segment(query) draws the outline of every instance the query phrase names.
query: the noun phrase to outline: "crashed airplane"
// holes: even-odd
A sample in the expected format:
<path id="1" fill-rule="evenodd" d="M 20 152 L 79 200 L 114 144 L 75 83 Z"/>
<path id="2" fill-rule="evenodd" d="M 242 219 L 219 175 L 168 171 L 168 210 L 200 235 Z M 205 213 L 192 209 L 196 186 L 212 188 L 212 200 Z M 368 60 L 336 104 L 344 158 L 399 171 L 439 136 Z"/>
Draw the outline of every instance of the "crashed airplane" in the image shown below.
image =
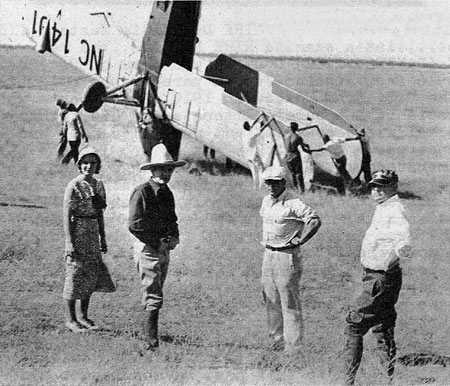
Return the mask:
<path id="1" fill-rule="evenodd" d="M 265 168 L 273 164 L 285 165 L 286 148 L 285 137 L 290 131 L 287 116 L 298 123 L 301 137 L 314 149 L 324 146 L 323 135 L 353 138 L 356 132 L 346 120 L 334 111 L 277 82 L 272 78 L 225 55 L 220 55 L 207 66 L 202 75 L 192 72 L 201 6 L 201 1 L 153 1 L 150 5 L 127 9 L 127 14 L 87 5 L 28 5 L 23 17 L 29 37 L 34 41 L 39 52 L 50 52 L 97 79 L 84 92 L 79 107 L 92 114 L 106 102 L 134 107 L 139 121 L 141 143 L 145 154 L 149 157 L 153 146 L 163 141 L 174 158 L 178 158 L 182 134 L 186 134 L 247 168 L 243 145 L 243 124 L 246 120 L 253 126 L 258 125 L 260 132 L 257 138 L 257 150 Z M 306 153 L 301 150 L 306 186 L 313 184 L 339 187 L 341 179 L 335 165 L 327 152 Z M 350 141 L 343 144 L 347 159 L 347 169 L 352 179 L 359 175 L 362 162 L 362 149 L 359 141 Z"/>

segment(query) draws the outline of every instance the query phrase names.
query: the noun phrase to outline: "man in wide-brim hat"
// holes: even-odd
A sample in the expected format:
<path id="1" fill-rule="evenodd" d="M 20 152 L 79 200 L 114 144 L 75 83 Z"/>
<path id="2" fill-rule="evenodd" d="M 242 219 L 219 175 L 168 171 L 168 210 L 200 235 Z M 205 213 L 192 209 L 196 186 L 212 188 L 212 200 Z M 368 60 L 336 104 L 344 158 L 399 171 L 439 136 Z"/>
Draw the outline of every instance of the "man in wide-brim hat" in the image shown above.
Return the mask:
<path id="1" fill-rule="evenodd" d="M 140 170 L 150 170 L 151 176 L 149 180 L 135 188 L 130 198 L 129 213 L 129 230 L 136 238 L 134 253 L 135 262 L 141 279 L 142 289 L 142 303 L 146 312 L 143 322 L 143 330 L 146 343 L 146 349 L 153 351 L 159 346 L 158 333 L 158 324 L 159 312 L 163 303 L 163 286 L 168 270 L 170 255 L 170 250 L 174 249 L 179 243 L 179 234 L 174 197 L 167 184 L 170 180 L 175 168 L 186 165 L 185 161 L 174 161 L 163 144 L 157 144 L 152 150 L 150 162 L 141 165 Z"/>

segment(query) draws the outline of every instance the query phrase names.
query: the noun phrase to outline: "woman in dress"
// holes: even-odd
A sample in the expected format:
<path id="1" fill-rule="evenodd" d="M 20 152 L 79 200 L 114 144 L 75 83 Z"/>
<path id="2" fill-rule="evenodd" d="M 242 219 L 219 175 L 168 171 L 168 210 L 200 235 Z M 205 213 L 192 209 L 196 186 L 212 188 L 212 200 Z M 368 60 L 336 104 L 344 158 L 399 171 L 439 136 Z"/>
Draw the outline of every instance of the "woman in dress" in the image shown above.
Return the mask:
<path id="1" fill-rule="evenodd" d="M 80 174 L 69 183 L 65 191 L 63 211 L 65 242 L 66 271 L 63 297 L 67 302 L 66 319 L 66 327 L 73 332 L 81 332 L 98 328 L 94 322 L 88 318 L 88 311 L 90 299 L 93 292 L 114 292 L 115 288 L 107 268 L 102 259 L 101 252 L 107 253 L 103 212 L 106 207 L 106 197 L 103 183 L 95 178 L 93 174 L 98 174 L 101 168 L 101 160 L 96 150 L 90 147 L 86 147 L 80 152 L 77 163 Z M 75 306 L 77 298 L 79 299 L 81 315 L 77 319 Z"/>

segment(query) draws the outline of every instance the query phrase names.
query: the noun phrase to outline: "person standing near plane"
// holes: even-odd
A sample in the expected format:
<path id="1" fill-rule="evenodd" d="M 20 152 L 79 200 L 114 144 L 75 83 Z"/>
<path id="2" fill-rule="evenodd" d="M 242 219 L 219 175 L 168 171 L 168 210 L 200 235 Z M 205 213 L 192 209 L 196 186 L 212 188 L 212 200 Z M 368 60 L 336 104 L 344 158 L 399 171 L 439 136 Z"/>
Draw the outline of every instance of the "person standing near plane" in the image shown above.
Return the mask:
<path id="1" fill-rule="evenodd" d="M 348 172 L 346 168 L 347 162 L 347 158 L 343 149 L 342 145 L 346 142 L 350 141 L 359 140 L 359 136 L 354 137 L 350 138 L 342 137 L 336 137 L 330 138 L 329 135 L 324 135 L 323 138 L 325 144 L 322 148 L 318 149 L 311 149 L 310 152 L 314 152 L 327 151 L 330 155 L 335 165 L 343 180 L 346 187 L 350 186 L 352 182 L 352 179 Z"/>
<path id="2" fill-rule="evenodd" d="M 107 252 L 103 212 L 106 207 L 106 195 L 103 183 L 95 178 L 93 174 L 99 174 L 101 167 L 101 160 L 96 150 L 87 146 L 80 153 L 77 165 L 81 174 L 70 182 L 65 191 L 63 209 L 63 221 L 65 237 L 65 247 L 66 269 L 63 297 L 67 301 L 66 322 L 66 327 L 73 332 L 82 332 L 86 330 L 95 330 L 99 328 L 88 316 L 89 303 L 93 292 L 115 292 L 115 287 L 108 270 L 100 255 Z M 80 300 L 81 317 L 77 319 L 75 307 L 76 300 Z"/>
<path id="3" fill-rule="evenodd" d="M 305 186 L 303 174 L 303 168 L 301 154 L 299 150 L 300 146 L 304 152 L 309 152 L 309 145 L 304 143 L 302 137 L 297 133 L 298 125 L 295 121 L 290 123 L 291 133 L 287 137 L 286 141 L 287 147 L 287 151 L 286 160 L 288 168 L 292 175 L 293 184 L 295 188 L 299 188 L 303 194 L 305 191 Z"/>
<path id="4" fill-rule="evenodd" d="M 299 283 L 302 272 L 302 265 L 301 246 L 314 236 L 321 224 L 319 216 L 311 208 L 306 205 L 292 192 L 286 189 L 286 170 L 279 166 L 270 166 L 263 172 L 262 177 L 268 189 L 269 194 L 264 197 L 260 211 L 263 223 L 263 244 L 265 248 L 262 267 L 262 276 L 261 281 L 264 301 L 266 308 L 269 334 L 273 341 L 272 348 L 276 350 L 283 350 L 288 353 L 294 353 L 300 345 L 303 335 L 303 325 Z"/>
<path id="5" fill-rule="evenodd" d="M 398 181 L 398 175 L 393 170 L 379 170 L 374 173 L 369 184 L 372 196 L 377 204 L 371 224 L 365 235 L 361 250 L 361 263 L 364 271 L 362 280 L 363 284 L 362 291 L 346 318 L 347 325 L 345 329 L 346 343 L 344 352 L 345 380 L 345 385 L 353 385 L 361 361 L 363 350 L 363 337 L 371 329 L 376 338 L 378 347 L 390 381 L 393 377 L 396 348 L 394 337 L 394 330 L 397 316 L 395 305 L 398 299 L 402 284 L 402 271 L 400 267 L 400 259 L 411 257 L 412 248 L 410 240 L 409 224 L 404 214 L 405 210 L 397 195 Z"/>
<path id="6" fill-rule="evenodd" d="M 78 113 L 77 109 L 74 104 L 68 104 L 68 111 L 64 118 L 64 127 L 63 129 L 70 147 L 70 150 L 62 160 L 61 163 L 68 164 L 72 159 L 77 162 L 79 151 L 79 147 L 83 138 L 86 143 L 88 143 L 88 138 L 85 131 L 81 118 Z"/>
<path id="7" fill-rule="evenodd" d="M 67 108 L 67 103 L 61 99 L 58 99 L 56 103 L 56 104 L 59 108 L 58 113 L 58 121 L 60 126 L 59 135 L 59 139 L 57 153 L 58 158 L 62 158 L 67 145 L 67 137 L 64 128 L 64 118 L 68 111 Z"/>
<path id="8" fill-rule="evenodd" d="M 208 146 L 204 145 L 203 148 L 203 154 L 205 159 L 211 158 L 209 159 L 214 160 L 215 160 L 215 149 L 209 148 Z M 208 158 L 208 154 L 209 152 L 209 156 Z"/>
<path id="9" fill-rule="evenodd" d="M 167 184 L 170 180 L 175 168 L 185 165 L 185 161 L 173 161 L 164 144 L 157 144 L 152 150 L 150 162 L 140 166 L 140 170 L 149 170 L 151 175 L 149 180 L 135 188 L 131 195 L 129 209 L 128 229 L 136 239 L 134 247 L 134 259 L 141 279 L 142 291 L 142 303 L 146 313 L 143 320 L 143 330 L 146 343 L 145 350 L 155 351 L 159 346 L 158 329 L 159 312 L 163 303 L 163 286 L 167 275 L 170 258 L 170 253 L 179 243 L 179 232 L 174 197 Z"/>
<path id="10" fill-rule="evenodd" d="M 362 153 L 362 160 L 361 171 L 358 177 L 358 179 L 362 172 L 364 176 L 364 180 L 367 185 L 371 179 L 372 174 L 371 171 L 371 153 L 369 141 L 364 127 L 357 132 L 361 145 Z"/>
<path id="11" fill-rule="evenodd" d="M 260 176 L 262 172 L 263 168 L 262 162 L 257 152 L 257 146 L 256 139 L 260 132 L 256 125 L 252 128 L 247 120 L 243 125 L 244 132 L 243 137 L 243 147 L 245 156 L 250 170 L 252 175 L 254 189 L 259 189 L 261 186 L 261 180 Z"/>

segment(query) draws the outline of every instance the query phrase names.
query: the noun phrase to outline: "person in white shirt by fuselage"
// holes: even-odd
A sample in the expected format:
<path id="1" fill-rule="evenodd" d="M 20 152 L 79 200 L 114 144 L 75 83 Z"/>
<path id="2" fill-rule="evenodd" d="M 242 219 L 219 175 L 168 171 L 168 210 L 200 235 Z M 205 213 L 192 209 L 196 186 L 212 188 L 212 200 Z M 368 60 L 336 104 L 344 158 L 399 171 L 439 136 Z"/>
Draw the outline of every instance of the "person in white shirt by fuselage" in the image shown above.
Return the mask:
<path id="1" fill-rule="evenodd" d="M 345 329 L 346 339 L 346 344 L 344 352 L 345 380 L 345 385 L 353 385 L 361 361 L 363 350 L 363 337 L 371 329 L 377 340 L 377 347 L 380 352 L 383 363 L 386 367 L 389 380 L 393 377 L 396 348 L 394 337 L 394 330 L 397 316 L 395 305 L 398 299 L 402 283 L 402 271 L 400 267 L 400 260 L 411 256 L 412 249 L 408 222 L 405 216 L 405 210 L 397 194 L 398 182 L 398 175 L 393 170 L 381 170 L 373 173 L 372 178 L 368 185 L 371 189 L 372 198 L 378 203 L 371 224 L 364 237 L 361 250 L 361 263 L 363 267 L 363 289 L 346 318 L 347 325 Z"/>
<path id="2" fill-rule="evenodd" d="M 346 167 L 347 163 L 347 158 L 344 151 L 343 146 L 344 142 L 359 140 L 359 136 L 349 138 L 345 137 L 334 137 L 330 138 L 329 135 L 324 135 L 323 139 L 325 143 L 323 147 L 318 149 L 311 149 L 310 152 L 315 152 L 326 151 L 330 154 L 331 158 L 335 165 L 343 180 L 345 186 L 351 186 L 352 179 Z"/>
<path id="3" fill-rule="evenodd" d="M 258 154 L 256 137 L 260 134 L 260 130 L 255 124 L 252 128 L 248 121 L 244 121 L 243 128 L 245 131 L 243 135 L 243 147 L 245 156 L 247 160 L 248 166 L 251 172 L 253 181 L 253 185 L 254 189 L 259 189 L 261 186 L 261 174 L 263 171 L 263 165 L 261 160 Z"/>

